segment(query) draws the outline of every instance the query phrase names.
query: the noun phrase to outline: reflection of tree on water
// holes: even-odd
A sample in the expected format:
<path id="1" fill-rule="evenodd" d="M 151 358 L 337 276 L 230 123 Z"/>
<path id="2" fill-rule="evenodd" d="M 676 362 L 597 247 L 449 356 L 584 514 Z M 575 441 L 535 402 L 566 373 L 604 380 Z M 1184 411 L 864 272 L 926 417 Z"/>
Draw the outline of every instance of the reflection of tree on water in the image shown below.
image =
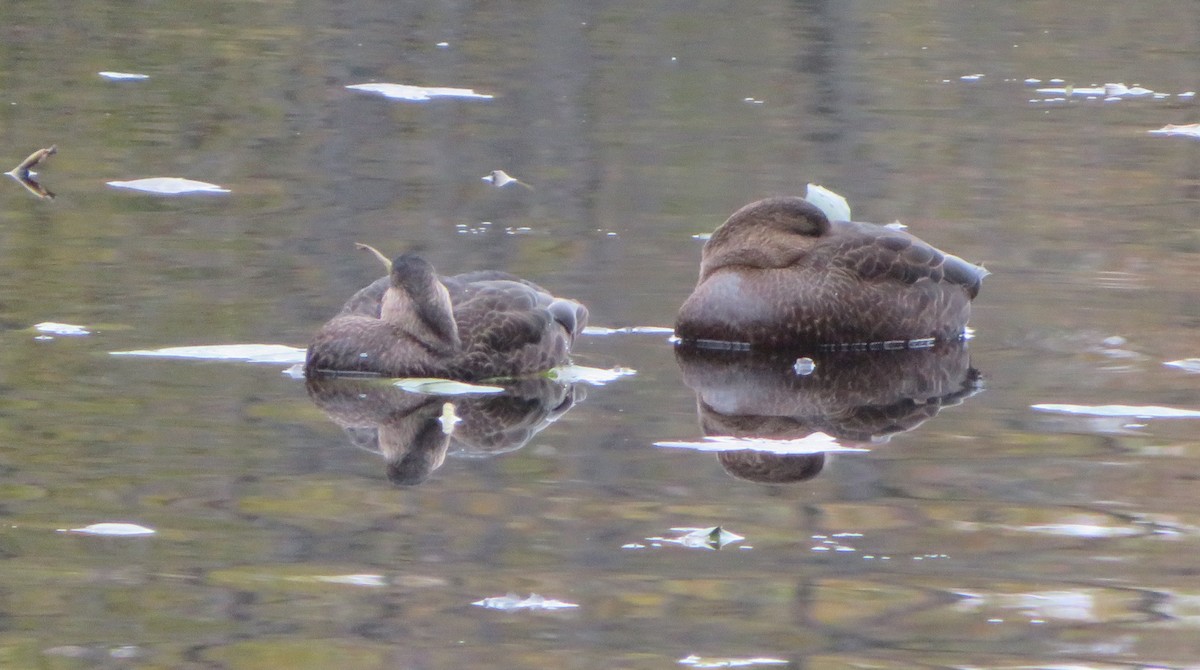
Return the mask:
<path id="1" fill-rule="evenodd" d="M 942 407 L 956 405 L 980 389 L 980 374 L 971 366 L 965 343 L 952 343 L 929 348 L 894 351 L 826 353 L 809 356 L 814 364 L 809 374 L 797 374 L 796 355 L 735 353 L 678 347 L 675 354 L 688 387 L 695 391 L 702 432 L 709 436 L 752 437 L 784 440 L 801 438 L 821 431 L 845 445 L 885 443 L 893 434 L 910 431 L 936 415 Z M 718 454 L 722 466 L 733 476 L 762 483 L 787 483 L 807 480 L 817 475 L 825 464 L 825 454 L 781 454 L 746 449 Z"/>
<path id="2" fill-rule="evenodd" d="M 334 423 L 342 427 L 356 446 L 381 454 L 386 462 L 388 479 L 398 485 L 418 485 L 443 464 L 446 454 L 487 456 L 519 449 L 544 428 L 556 420 L 583 397 L 582 390 L 543 378 L 525 380 L 506 386 L 504 392 L 478 395 L 434 395 L 408 392 L 380 379 L 313 378 L 306 381 L 310 397 Z M 453 405 L 452 416 L 447 412 L 446 404 Z"/>

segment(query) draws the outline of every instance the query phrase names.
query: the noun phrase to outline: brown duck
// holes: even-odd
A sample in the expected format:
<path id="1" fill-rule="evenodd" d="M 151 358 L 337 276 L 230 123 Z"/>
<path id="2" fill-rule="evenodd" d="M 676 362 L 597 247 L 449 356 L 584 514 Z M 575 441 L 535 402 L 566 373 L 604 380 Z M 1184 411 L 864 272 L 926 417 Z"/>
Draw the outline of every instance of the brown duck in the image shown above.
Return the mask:
<path id="1" fill-rule="evenodd" d="M 307 351 L 306 374 L 313 377 L 325 373 L 365 373 L 395 377 L 437 377 L 467 381 L 524 376 L 539 373 L 567 362 L 571 346 L 587 322 L 587 309 L 574 300 L 555 297 L 539 286 L 506 273 L 486 271 L 439 278 L 431 264 L 415 254 L 404 254 L 392 260 L 389 275 L 358 291 L 314 336 Z"/>
<path id="2" fill-rule="evenodd" d="M 684 344 L 743 347 L 764 350 L 825 346 L 859 347 L 885 343 L 901 346 L 962 339 L 970 313 L 970 305 L 988 271 L 948 254 L 901 230 L 875 224 L 841 221 L 831 222 L 818 207 L 799 197 L 776 197 L 752 203 L 733 213 L 713 234 L 704 246 L 698 283 L 678 313 L 675 331 Z"/>

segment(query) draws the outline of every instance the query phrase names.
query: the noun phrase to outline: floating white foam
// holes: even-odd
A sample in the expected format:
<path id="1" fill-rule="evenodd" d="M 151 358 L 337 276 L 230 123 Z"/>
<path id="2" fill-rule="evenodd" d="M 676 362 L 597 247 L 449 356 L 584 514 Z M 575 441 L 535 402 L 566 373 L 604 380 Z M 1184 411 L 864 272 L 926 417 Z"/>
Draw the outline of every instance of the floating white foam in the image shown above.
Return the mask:
<path id="1" fill-rule="evenodd" d="M 151 350 L 137 350 L 109 352 L 116 356 L 133 356 L 246 362 L 255 363 L 269 363 L 273 364 L 304 363 L 307 349 L 275 344 L 231 344 L 229 345 L 206 345 L 173 347 Z"/>
<path id="2" fill-rule="evenodd" d="M 1006 526 L 1013 530 L 1041 534 L 1076 537 L 1095 538 L 1126 537 L 1141 534 L 1145 531 L 1130 527 L 1119 527 L 1072 523 L 1060 523 L 1023 526 Z"/>
<path id="3" fill-rule="evenodd" d="M 583 382 L 595 385 L 603 385 L 619 378 L 636 374 L 636 370 L 630 368 L 616 367 L 609 369 L 603 369 L 574 365 L 568 365 L 552 369 L 548 374 L 551 378 L 564 383 L 570 383 Z"/>
<path id="4" fill-rule="evenodd" d="M 695 655 L 690 655 L 677 661 L 678 664 L 698 668 L 731 668 L 748 667 L 758 665 L 785 665 L 790 662 L 786 660 L 768 657 L 737 658 L 733 657 L 703 657 Z"/>
<path id="5" fill-rule="evenodd" d="M 110 522 L 92 524 L 81 528 L 63 529 L 58 529 L 58 532 L 67 532 L 83 534 L 109 536 L 142 536 L 156 534 L 153 529 L 134 524 Z"/>
<path id="6" fill-rule="evenodd" d="M 390 83 L 366 83 L 345 86 L 348 89 L 381 95 L 390 99 L 413 101 L 426 101 L 436 97 L 446 97 L 476 99 L 493 99 L 493 95 L 476 93 L 473 89 L 446 87 L 429 87 Z"/>
<path id="7" fill-rule="evenodd" d="M 1200 411 L 1160 406 L 1108 405 L 1097 405 L 1093 406 L 1066 404 L 1036 404 L 1031 406 L 1033 410 L 1048 412 L 1076 415 L 1114 417 L 1147 418 L 1200 418 Z"/>
<path id="8" fill-rule="evenodd" d="M 136 81 L 149 79 L 149 75 L 137 73 L 133 73 L 110 71 L 102 71 L 97 74 L 106 79 L 117 81 Z"/>
<path id="9" fill-rule="evenodd" d="M 504 596 L 490 597 L 471 603 L 473 605 L 493 609 L 512 611 L 524 609 L 539 610 L 552 610 L 578 608 L 577 604 L 554 599 L 549 599 L 533 593 L 527 598 L 522 599 L 511 593 Z"/>
<path id="10" fill-rule="evenodd" d="M 1179 136 L 1200 139 L 1200 124 L 1186 124 L 1182 125 L 1168 124 L 1160 129 L 1147 131 L 1151 134 L 1169 136 Z"/>
<path id="11" fill-rule="evenodd" d="M 595 336 L 603 336 L 617 334 L 674 334 L 674 328 L 653 326 L 637 326 L 616 328 L 612 328 L 597 326 L 586 326 L 582 332 L 584 335 Z"/>
<path id="12" fill-rule="evenodd" d="M 164 195 L 176 195 L 196 193 L 227 193 L 231 191 L 215 184 L 176 177 L 154 177 L 127 181 L 110 181 L 106 183 L 111 187 Z"/>
<path id="13" fill-rule="evenodd" d="M 53 322 L 43 322 L 33 326 L 37 332 L 63 336 L 85 336 L 91 334 L 85 327 L 76 325 Z"/>
<path id="14" fill-rule="evenodd" d="M 1165 366 L 1172 367 L 1183 370 L 1190 373 L 1200 373 L 1200 358 L 1188 358 L 1179 360 L 1166 362 L 1164 364 Z"/>
<path id="15" fill-rule="evenodd" d="M 704 528 L 680 527 L 669 528 L 673 532 L 682 533 L 674 537 L 652 537 L 646 538 L 649 542 L 672 544 L 697 549 L 716 550 L 730 544 L 741 542 L 745 537 L 726 530 L 719 526 Z"/>
<path id="16" fill-rule="evenodd" d="M 348 575 L 319 576 L 313 577 L 317 581 L 327 583 L 357 586 L 380 587 L 387 586 L 387 582 L 383 576 L 374 574 L 350 574 Z"/>
<path id="17" fill-rule="evenodd" d="M 395 386 L 409 392 L 433 395 L 458 395 L 502 393 L 506 389 L 496 386 L 474 384 L 438 378 L 404 378 L 393 381 Z"/>
<path id="18" fill-rule="evenodd" d="M 868 449 L 841 446 L 834 438 L 824 433 L 818 432 L 801 438 L 791 439 L 776 439 L 718 436 L 709 436 L 700 441 L 655 441 L 654 446 L 674 448 L 683 448 L 706 452 L 718 452 L 743 450 L 758 451 L 783 455 L 804 455 L 831 452 L 862 452 Z"/>

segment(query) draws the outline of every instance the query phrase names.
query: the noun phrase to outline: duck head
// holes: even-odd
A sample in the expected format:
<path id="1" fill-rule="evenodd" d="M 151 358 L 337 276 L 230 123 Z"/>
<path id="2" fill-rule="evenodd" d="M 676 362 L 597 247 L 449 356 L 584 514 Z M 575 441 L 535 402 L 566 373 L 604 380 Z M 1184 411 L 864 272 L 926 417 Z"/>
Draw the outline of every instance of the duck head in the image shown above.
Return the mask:
<path id="1" fill-rule="evenodd" d="M 431 351 L 440 354 L 449 354 L 461 349 L 461 342 L 448 291 L 438 278 L 432 265 L 415 254 L 407 253 L 396 257 L 391 263 L 390 284 L 382 299 L 380 314 L 381 320 L 399 327 Z"/>
<path id="2" fill-rule="evenodd" d="M 760 268 L 777 268 L 789 265 L 805 252 L 808 246 L 804 238 L 817 239 L 830 231 L 830 222 L 822 210 L 806 200 L 796 197 L 777 197 L 754 202 L 734 212 L 713 234 L 704 247 L 700 272 L 701 280 L 719 268 L 739 265 Z"/>

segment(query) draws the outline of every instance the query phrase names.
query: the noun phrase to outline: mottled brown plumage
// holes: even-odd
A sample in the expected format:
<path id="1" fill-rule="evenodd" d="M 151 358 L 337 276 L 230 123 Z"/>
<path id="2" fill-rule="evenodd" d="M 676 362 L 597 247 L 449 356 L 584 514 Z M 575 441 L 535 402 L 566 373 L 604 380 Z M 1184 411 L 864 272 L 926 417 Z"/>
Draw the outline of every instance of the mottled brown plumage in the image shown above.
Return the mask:
<path id="1" fill-rule="evenodd" d="M 742 343 L 765 350 L 821 345 L 921 340 L 929 338 L 944 341 L 961 339 L 970 314 L 970 302 L 977 294 L 986 270 L 937 249 L 902 230 L 873 224 L 829 220 L 820 209 L 799 197 L 780 197 L 754 202 L 740 209 L 715 231 L 703 250 L 699 281 L 677 316 L 676 333 L 684 342 L 709 341 Z"/>
<path id="2" fill-rule="evenodd" d="M 391 273 L 354 294 L 335 317 L 323 326 L 310 343 L 305 371 L 311 375 L 332 372 L 357 372 L 399 377 L 440 377 L 467 381 L 535 374 L 566 362 L 575 337 L 587 324 L 587 309 L 570 299 L 556 298 L 537 285 L 501 272 L 480 272 L 438 278 L 431 265 L 416 255 L 406 254 L 393 260 Z"/>

